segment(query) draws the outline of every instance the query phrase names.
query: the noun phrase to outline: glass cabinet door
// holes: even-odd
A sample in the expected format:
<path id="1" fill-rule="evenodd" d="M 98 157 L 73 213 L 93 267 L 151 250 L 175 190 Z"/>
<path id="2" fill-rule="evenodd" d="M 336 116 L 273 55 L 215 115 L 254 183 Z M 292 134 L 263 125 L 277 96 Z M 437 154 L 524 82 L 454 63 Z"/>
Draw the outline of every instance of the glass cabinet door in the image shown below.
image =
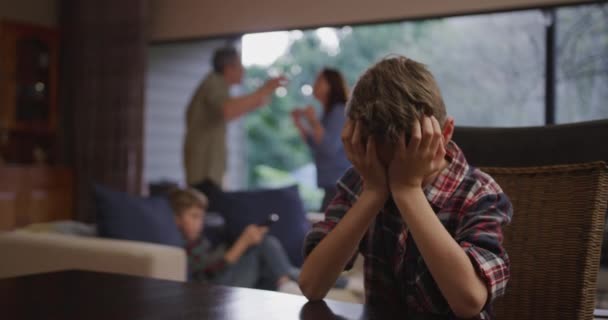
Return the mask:
<path id="1" fill-rule="evenodd" d="M 50 53 L 49 46 L 38 38 L 34 37 L 25 37 L 17 40 L 16 51 L 16 110 L 15 115 L 17 123 L 36 125 L 42 125 L 49 123 L 50 109 L 50 103 L 48 91 L 49 85 L 49 57 Z"/>

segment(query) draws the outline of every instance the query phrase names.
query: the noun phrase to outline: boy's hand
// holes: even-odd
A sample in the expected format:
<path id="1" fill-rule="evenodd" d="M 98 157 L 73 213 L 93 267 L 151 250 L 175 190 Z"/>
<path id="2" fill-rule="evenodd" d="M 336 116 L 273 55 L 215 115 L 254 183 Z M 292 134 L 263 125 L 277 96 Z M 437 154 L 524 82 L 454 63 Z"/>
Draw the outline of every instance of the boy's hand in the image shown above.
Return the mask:
<path id="1" fill-rule="evenodd" d="M 348 119 L 342 132 L 341 136 L 344 147 L 348 158 L 354 167 L 364 181 L 364 190 L 371 192 L 375 195 L 382 197 L 384 199 L 388 197 L 389 191 L 386 175 L 386 169 L 381 163 L 377 154 L 376 143 L 374 137 L 369 137 L 366 141 L 362 141 L 361 132 L 361 125 L 358 121 L 354 123 Z"/>
<path id="2" fill-rule="evenodd" d="M 253 225 L 248 225 L 241 234 L 239 238 L 229 250 L 225 253 L 224 258 L 230 264 L 234 263 L 240 259 L 240 258 L 249 248 L 258 244 L 263 240 L 265 235 L 268 231 L 268 227 Z"/>
<path id="3" fill-rule="evenodd" d="M 395 148 L 395 152 L 389 168 L 390 183 L 391 194 L 407 188 L 421 188 L 424 179 L 437 171 L 441 169 L 446 151 L 440 126 L 435 117 L 429 117 L 425 116 L 418 122 L 416 121 L 413 128 L 409 144 L 406 147 L 405 136 L 404 134 Z"/>
<path id="4" fill-rule="evenodd" d="M 264 237 L 268 231 L 268 227 L 264 226 L 252 225 L 248 225 L 244 230 L 241 235 L 239 239 L 248 247 L 254 246 L 259 244 L 264 238 Z"/>

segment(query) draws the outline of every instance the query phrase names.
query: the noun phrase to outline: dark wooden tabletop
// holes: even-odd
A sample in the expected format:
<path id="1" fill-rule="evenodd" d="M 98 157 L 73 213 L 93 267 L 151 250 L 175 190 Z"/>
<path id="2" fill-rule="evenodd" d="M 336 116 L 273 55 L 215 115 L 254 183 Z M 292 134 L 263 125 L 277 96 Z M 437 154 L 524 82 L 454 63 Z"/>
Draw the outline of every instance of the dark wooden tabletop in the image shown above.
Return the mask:
<path id="1" fill-rule="evenodd" d="M 365 318 L 362 305 L 331 301 L 308 303 L 304 297 L 268 291 L 205 285 L 194 283 L 184 283 L 112 274 L 78 271 L 65 271 L 0 280 L 0 319 L 90 319 L 118 320 L 123 319 L 244 319 L 311 319 L 315 320 L 334 319 L 358 319 Z"/>

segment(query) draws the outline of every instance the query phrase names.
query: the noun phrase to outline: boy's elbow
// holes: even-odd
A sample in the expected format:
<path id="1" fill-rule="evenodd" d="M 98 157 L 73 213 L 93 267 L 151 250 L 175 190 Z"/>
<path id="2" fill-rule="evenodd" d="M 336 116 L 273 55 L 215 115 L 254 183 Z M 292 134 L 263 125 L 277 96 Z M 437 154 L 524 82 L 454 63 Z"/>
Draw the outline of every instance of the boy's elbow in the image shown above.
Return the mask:
<path id="1" fill-rule="evenodd" d="M 475 317 L 479 315 L 483 309 L 487 301 L 487 294 L 469 293 L 471 294 L 466 294 L 461 297 L 458 302 L 451 305 L 452 310 L 457 317 L 467 319 Z"/>
<path id="2" fill-rule="evenodd" d="M 299 286 L 302 293 L 309 301 L 318 301 L 324 299 L 328 291 L 321 289 L 318 284 L 313 283 L 305 278 L 300 277 L 299 282 Z"/>
<path id="3" fill-rule="evenodd" d="M 459 307 L 454 307 L 452 308 L 455 315 L 459 318 L 465 319 L 469 319 L 473 318 L 477 316 L 481 313 L 483 306 L 479 307 L 475 306 L 461 306 Z"/>

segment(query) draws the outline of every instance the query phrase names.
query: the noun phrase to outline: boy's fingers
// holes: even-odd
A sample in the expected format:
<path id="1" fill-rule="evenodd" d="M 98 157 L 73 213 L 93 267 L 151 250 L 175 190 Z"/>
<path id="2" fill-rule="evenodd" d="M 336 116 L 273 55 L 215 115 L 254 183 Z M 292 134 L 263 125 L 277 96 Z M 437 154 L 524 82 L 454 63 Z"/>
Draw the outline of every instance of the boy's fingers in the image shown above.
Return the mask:
<path id="1" fill-rule="evenodd" d="M 393 152 L 392 159 L 394 160 L 404 156 L 407 149 L 405 136 L 406 136 L 405 132 L 399 136 L 398 141 L 397 141 Z"/>
<path id="2" fill-rule="evenodd" d="M 353 158 L 352 160 L 353 153 L 352 146 L 350 142 L 351 141 L 346 140 L 342 142 L 344 143 L 343 144 L 345 151 L 346 154 L 349 159 L 352 163 Z"/>
<path id="3" fill-rule="evenodd" d="M 422 140 L 420 143 L 420 148 L 423 150 L 427 150 L 430 146 L 431 145 L 434 132 L 432 122 L 429 116 L 424 116 L 421 120 L 421 126 Z"/>
<path id="4" fill-rule="evenodd" d="M 352 121 L 348 120 L 347 121 L 342 131 L 341 136 L 341 137 L 345 151 L 347 156 L 351 162 L 353 161 L 352 157 L 353 153 L 352 147 L 351 140 L 353 129 Z"/>
<path id="5" fill-rule="evenodd" d="M 360 156 L 360 155 L 364 154 L 364 148 L 361 143 L 361 126 L 359 121 L 358 120 L 355 124 L 353 133 L 352 138 L 352 146 L 353 150 L 356 154 L 356 156 Z"/>
<path id="6" fill-rule="evenodd" d="M 262 235 L 268 232 L 268 227 L 264 226 L 259 226 L 258 228 L 258 232 L 261 236 Z"/>
<path id="7" fill-rule="evenodd" d="M 443 160 L 445 156 L 446 152 L 446 150 L 443 144 L 443 138 L 441 138 L 441 143 L 436 152 L 435 157 L 433 160 L 433 162 L 437 168 L 440 168 Z"/>
<path id="8" fill-rule="evenodd" d="M 375 140 L 373 137 L 369 137 L 367 141 L 367 145 L 366 156 L 368 164 L 374 163 L 374 157 L 376 157 L 376 145 Z"/>
<path id="9" fill-rule="evenodd" d="M 350 140 L 352 136 L 353 128 L 353 124 L 351 120 L 347 120 L 342 131 L 341 136 L 342 141 L 346 144 L 346 143 L 350 144 Z"/>
<path id="10" fill-rule="evenodd" d="M 435 116 L 431 117 L 431 121 L 433 130 L 432 141 L 430 146 L 434 156 L 438 149 L 438 148 L 442 146 L 442 138 L 441 129 L 439 123 L 435 117 L 433 117 Z"/>
<path id="11" fill-rule="evenodd" d="M 354 157 L 353 159 L 352 149 L 350 148 L 350 144 L 344 144 L 345 152 L 348 159 L 351 163 L 354 163 Z"/>
<path id="12" fill-rule="evenodd" d="M 417 150 L 420 144 L 422 136 L 421 128 L 421 124 L 420 121 L 414 121 L 413 128 L 412 126 L 412 131 L 409 143 L 407 146 L 407 150 L 409 151 L 413 151 Z"/>
<path id="13" fill-rule="evenodd" d="M 397 143 L 397 147 L 396 149 L 397 153 L 403 153 L 406 149 L 406 135 L 404 131 L 399 137 L 399 139 Z"/>
<path id="14" fill-rule="evenodd" d="M 433 127 L 434 134 L 437 138 L 438 137 L 442 136 L 442 133 L 440 125 L 437 119 L 433 116 L 432 115 L 431 120 Z"/>
<path id="15" fill-rule="evenodd" d="M 354 146 L 360 142 L 360 128 L 359 121 L 356 121 L 353 126 L 353 131 L 351 137 L 351 144 Z"/>
<path id="16" fill-rule="evenodd" d="M 443 137 L 441 140 L 441 145 L 439 146 L 438 153 L 438 157 L 439 161 L 443 160 L 446 154 L 446 149 L 443 143 Z"/>

